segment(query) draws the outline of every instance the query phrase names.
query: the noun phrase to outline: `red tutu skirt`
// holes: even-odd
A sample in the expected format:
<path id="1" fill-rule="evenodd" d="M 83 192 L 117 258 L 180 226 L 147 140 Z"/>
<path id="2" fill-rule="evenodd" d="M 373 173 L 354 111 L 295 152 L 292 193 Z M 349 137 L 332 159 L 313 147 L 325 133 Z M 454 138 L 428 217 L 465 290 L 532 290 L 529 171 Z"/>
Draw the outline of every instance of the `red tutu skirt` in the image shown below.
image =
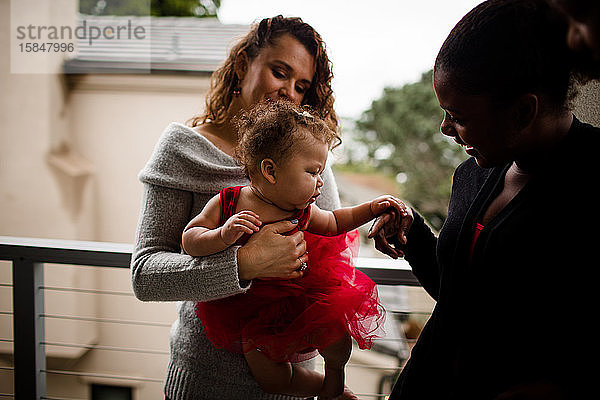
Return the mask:
<path id="1" fill-rule="evenodd" d="M 371 348 L 374 339 L 382 336 L 385 311 L 379 301 L 376 284 L 353 266 L 352 260 L 358 253 L 358 231 L 327 238 L 304 232 L 309 256 L 308 269 L 302 278 L 290 280 L 255 280 L 246 293 L 210 302 L 198 303 L 197 312 L 207 336 L 216 347 L 239 353 L 258 349 L 272 360 L 298 362 L 314 357 L 319 349 L 326 348 L 339 340 L 347 332 L 354 338 L 361 349 Z"/>

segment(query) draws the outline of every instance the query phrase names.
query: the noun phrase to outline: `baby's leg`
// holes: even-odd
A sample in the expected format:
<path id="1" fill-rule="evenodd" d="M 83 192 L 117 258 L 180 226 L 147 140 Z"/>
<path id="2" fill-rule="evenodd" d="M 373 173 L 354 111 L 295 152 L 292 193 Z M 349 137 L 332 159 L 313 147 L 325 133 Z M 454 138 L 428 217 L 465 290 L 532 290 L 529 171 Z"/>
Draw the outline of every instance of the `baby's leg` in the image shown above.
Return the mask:
<path id="1" fill-rule="evenodd" d="M 345 366 L 350 357 L 352 349 L 352 343 L 349 334 L 345 334 L 339 341 L 328 347 L 319 351 L 323 357 L 325 362 L 325 377 L 321 393 L 319 399 L 328 399 L 337 397 L 344 393 Z"/>
<path id="2" fill-rule="evenodd" d="M 314 371 L 299 366 L 288 362 L 275 362 L 267 357 L 256 349 L 244 354 L 253 375 L 255 379 L 263 390 L 268 393 L 292 395 L 300 397 L 308 397 L 320 394 L 324 381 L 323 375 Z"/>

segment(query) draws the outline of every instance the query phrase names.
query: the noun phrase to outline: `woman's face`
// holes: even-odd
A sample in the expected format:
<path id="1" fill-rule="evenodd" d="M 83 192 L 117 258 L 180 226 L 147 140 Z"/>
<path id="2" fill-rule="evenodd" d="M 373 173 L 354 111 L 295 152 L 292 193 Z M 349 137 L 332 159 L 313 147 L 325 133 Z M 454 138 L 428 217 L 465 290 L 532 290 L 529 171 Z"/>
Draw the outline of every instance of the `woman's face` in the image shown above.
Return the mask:
<path id="1" fill-rule="evenodd" d="M 458 91 L 452 83 L 451 76 L 442 69 L 434 71 L 434 87 L 438 101 L 445 114 L 440 129 L 443 134 L 452 138 L 465 149 L 466 153 L 474 157 L 479 166 L 486 168 L 501 165 L 515 158 L 518 135 L 510 128 L 509 115 L 508 111 L 499 109 L 493 105 L 490 97 L 485 95 L 467 95 Z"/>
<path id="2" fill-rule="evenodd" d="M 238 98 L 241 102 L 240 106 L 244 109 L 250 108 L 257 103 L 267 99 L 274 100 L 287 100 L 299 105 L 310 87 L 315 73 L 314 58 L 299 41 L 290 35 L 284 34 L 275 40 L 274 45 L 263 48 L 255 58 L 250 61 L 244 54 L 241 61 L 236 67 L 236 72 L 240 81 L 241 94 Z"/>

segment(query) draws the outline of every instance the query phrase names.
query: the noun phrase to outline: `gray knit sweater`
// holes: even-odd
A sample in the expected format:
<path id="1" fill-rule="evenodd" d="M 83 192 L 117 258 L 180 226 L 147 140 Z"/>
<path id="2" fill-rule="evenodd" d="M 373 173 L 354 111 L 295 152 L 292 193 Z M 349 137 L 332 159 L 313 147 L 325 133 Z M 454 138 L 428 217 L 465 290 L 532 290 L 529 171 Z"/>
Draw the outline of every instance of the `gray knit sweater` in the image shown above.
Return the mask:
<path id="1" fill-rule="evenodd" d="M 131 266 L 133 289 L 137 298 L 143 301 L 178 301 L 178 317 L 171 329 L 171 355 L 164 388 L 166 396 L 173 400 L 188 399 L 292 399 L 286 396 L 269 395 L 262 391 L 252 377 L 243 355 L 215 349 L 205 336 L 201 323 L 195 313 L 197 301 L 206 301 L 242 293 L 250 287 L 251 282 L 239 280 L 236 255 L 239 247 L 233 247 L 214 255 L 203 257 L 192 257 L 182 253 L 181 246 L 181 234 L 188 221 L 201 211 L 207 201 L 223 187 L 246 184 L 247 180 L 233 158 L 221 151 L 205 138 L 188 127 L 173 122 L 164 131 L 149 161 L 138 177 L 144 185 L 144 192 Z M 339 197 L 331 169 L 327 168 L 323 175 L 324 187 L 318 201 L 319 207 L 326 209 L 340 208 Z"/>

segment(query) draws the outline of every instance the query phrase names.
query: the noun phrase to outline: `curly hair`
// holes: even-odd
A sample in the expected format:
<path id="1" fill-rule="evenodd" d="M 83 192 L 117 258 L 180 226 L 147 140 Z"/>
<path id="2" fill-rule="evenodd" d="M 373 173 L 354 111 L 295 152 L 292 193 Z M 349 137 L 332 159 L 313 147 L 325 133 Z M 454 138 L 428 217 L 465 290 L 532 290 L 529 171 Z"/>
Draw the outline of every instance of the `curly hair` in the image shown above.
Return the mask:
<path id="1" fill-rule="evenodd" d="M 537 93 L 545 97 L 550 110 L 570 108 L 570 102 L 575 94 L 575 82 L 580 80 L 573 56 L 566 44 L 565 38 L 567 26 L 563 18 L 543 0 L 490 0 L 482 3 L 465 15 L 452 30 L 439 51 L 435 63 L 435 70 L 443 70 L 451 75 L 456 89 L 468 94 L 486 94 L 499 104 L 506 104 L 520 95 L 528 92 Z"/>
<path id="2" fill-rule="evenodd" d="M 333 108 L 334 98 L 331 84 L 333 76 L 331 63 L 327 55 L 324 43 L 319 34 L 308 24 L 303 22 L 301 18 L 291 17 L 284 17 L 280 15 L 271 18 L 266 18 L 251 27 L 250 31 L 233 47 L 223 65 L 212 74 L 210 87 L 206 96 L 206 105 L 204 113 L 191 119 L 188 123 L 193 127 L 210 121 L 219 124 L 225 121 L 228 109 L 232 101 L 234 88 L 238 86 L 239 80 L 234 69 L 237 58 L 244 51 L 249 60 L 254 60 L 263 49 L 274 44 L 278 38 L 285 34 L 289 34 L 301 43 L 314 58 L 315 66 L 315 74 L 311 85 L 305 94 L 301 105 L 309 106 L 334 129 L 338 130 L 338 118 Z"/>
<path id="3" fill-rule="evenodd" d="M 234 120 L 239 132 L 239 141 L 236 147 L 234 155 L 236 159 L 242 166 L 245 174 L 249 177 L 251 172 L 257 171 L 262 160 L 269 158 L 278 163 L 284 163 L 292 157 L 299 146 L 309 138 L 325 143 L 332 149 L 339 145 L 341 141 L 337 133 L 329 127 L 327 123 L 317 115 L 312 112 L 309 106 L 301 107 L 287 101 L 268 101 L 259 104 L 250 111 L 237 116 Z"/>

